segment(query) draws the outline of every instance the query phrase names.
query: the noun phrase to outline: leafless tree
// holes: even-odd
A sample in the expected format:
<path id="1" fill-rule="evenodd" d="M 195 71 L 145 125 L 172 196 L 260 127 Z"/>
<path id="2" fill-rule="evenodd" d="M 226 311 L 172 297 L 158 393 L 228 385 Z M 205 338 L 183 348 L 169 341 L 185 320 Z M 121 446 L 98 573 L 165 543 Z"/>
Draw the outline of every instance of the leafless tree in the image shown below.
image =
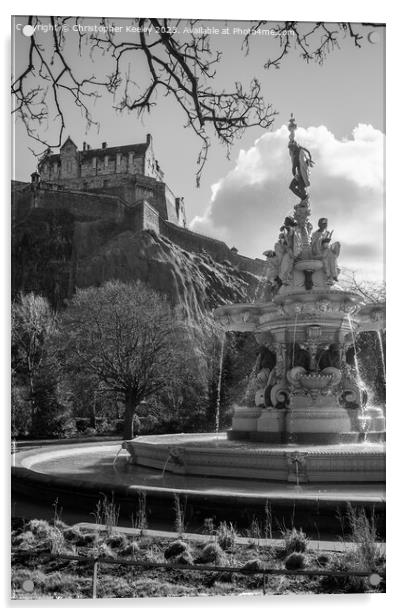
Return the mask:
<path id="1" fill-rule="evenodd" d="M 186 351 L 169 306 L 157 293 L 140 282 L 126 283 L 111 281 L 98 288 L 79 289 L 68 308 L 62 316 L 60 342 L 63 347 L 64 365 L 71 373 L 86 373 L 95 377 L 102 386 L 118 395 L 125 407 L 124 424 L 124 438 L 129 439 L 133 437 L 133 424 L 137 417 L 140 403 L 170 387 L 180 378 L 182 366 L 186 363 Z"/>
<path id="2" fill-rule="evenodd" d="M 106 93 L 112 94 L 115 109 L 119 111 L 135 111 L 139 116 L 156 106 L 158 95 L 173 97 L 183 114 L 186 126 L 190 127 L 201 140 L 196 177 L 198 185 L 206 161 L 212 133 L 230 150 L 235 139 L 241 137 L 245 129 L 256 126 L 266 129 L 273 123 L 276 112 L 264 101 L 259 80 L 254 77 L 247 88 L 237 81 L 230 91 L 217 88 L 214 79 L 222 54 L 212 48 L 210 35 L 204 31 L 202 22 L 149 18 L 133 19 L 131 25 L 139 31 L 130 33 L 126 40 L 116 33 L 114 21 L 106 17 L 100 20 L 97 31 L 89 34 L 81 30 L 84 20 L 78 17 L 48 17 L 29 16 L 28 23 L 36 29 L 27 46 L 26 56 L 19 74 L 13 76 L 11 88 L 15 103 L 13 113 L 24 122 L 27 133 L 42 148 L 33 152 L 39 156 L 50 147 L 59 148 L 65 135 L 67 111 L 72 103 L 78 107 L 89 126 L 98 125 L 94 112 L 94 102 Z M 299 52 L 303 60 L 323 62 L 327 54 L 340 45 L 342 37 L 352 38 L 357 48 L 363 45 L 362 29 L 378 27 L 378 24 L 362 24 L 358 26 L 346 23 L 328 25 L 323 22 L 305 25 L 299 22 L 281 22 L 270 26 L 275 31 L 280 51 L 275 59 L 267 59 L 265 67 L 278 67 L 290 51 Z M 38 28 L 50 23 L 49 44 L 41 42 Z M 57 127 L 57 136 L 51 143 L 44 129 L 51 123 Z M 243 52 L 250 53 L 252 33 L 243 39 Z M 261 21 L 251 24 L 254 35 L 269 22 Z M 140 76 L 136 68 L 140 65 L 145 67 L 145 74 Z M 184 25 L 190 30 L 184 38 L 181 34 Z M 77 69 L 76 55 L 82 59 Z"/>
<path id="3" fill-rule="evenodd" d="M 340 283 L 343 289 L 359 293 L 364 297 L 366 301 L 372 303 L 385 302 L 386 296 L 386 288 L 385 281 L 371 281 L 362 279 L 354 270 L 347 268 L 342 268 Z"/>

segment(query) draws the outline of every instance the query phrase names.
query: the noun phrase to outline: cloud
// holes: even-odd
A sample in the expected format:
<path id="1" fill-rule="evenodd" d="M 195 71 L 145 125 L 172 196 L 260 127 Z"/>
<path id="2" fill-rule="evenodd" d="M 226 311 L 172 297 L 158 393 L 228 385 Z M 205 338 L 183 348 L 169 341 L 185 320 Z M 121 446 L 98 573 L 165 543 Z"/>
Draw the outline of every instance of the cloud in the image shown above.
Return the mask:
<path id="1" fill-rule="evenodd" d="M 314 227 L 319 217 L 329 218 L 329 228 L 334 230 L 333 238 L 342 244 L 340 263 L 351 269 L 359 270 L 361 275 L 381 278 L 383 266 L 383 248 L 384 187 L 383 176 L 384 134 L 369 125 L 359 124 L 353 131 L 350 138 L 338 139 L 324 126 L 297 129 L 297 141 L 309 149 L 315 162 L 311 175 L 311 198 L 312 220 Z M 190 226 L 195 231 L 216 237 L 238 248 L 241 253 L 254 257 L 260 257 L 265 249 L 273 247 L 280 227 L 285 216 L 292 212 L 297 199 L 288 189 L 291 178 L 291 165 L 287 147 L 289 135 L 286 125 L 275 131 L 265 134 L 249 149 L 240 151 L 235 167 L 230 172 L 211 187 L 211 200 L 203 215 L 194 218 Z"/>

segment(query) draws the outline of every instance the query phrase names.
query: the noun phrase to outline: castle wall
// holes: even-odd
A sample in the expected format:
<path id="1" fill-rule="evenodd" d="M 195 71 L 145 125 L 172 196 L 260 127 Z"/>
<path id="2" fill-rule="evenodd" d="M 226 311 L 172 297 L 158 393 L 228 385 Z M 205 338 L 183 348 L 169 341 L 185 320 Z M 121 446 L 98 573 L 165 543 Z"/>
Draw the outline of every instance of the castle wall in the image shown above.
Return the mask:
<path id="1" fill-rule="evenodd" d="M 265 267 L 265 262 L 260 259 L 252 259 L 234 252 L 222 241 L 206 236 L 202 235 L 181 227 L 172 224 L 167 221 L 160 221 L 160 233 L 182 248 L 190 252 L 201 252 L 205 251 L 214 259 L 219 262 L 228 261 L 241 269 L 257 275 L 262 275 Z"/>
<path id="2" fill-rule="evenodd" d="M 125 215 L 126 207 L 124 203 L 119 197 L 110 195 L 97 195 L 89 193 L 77 192 L 61 190 L 47 190 L 42 188 L 38 189 L 18 192 L 16 206 L 50 209 L 55 211 L 60 210 L 67 210 L 77 218 L 81 220 L 102 219 L 117 222 L 122 221 Z"/>
<path id="3" fill-rule="evenodd" d="M 263 274 L 265 263 L 262 259 L 251 259 L 232 251 L 224 242 L 192 231 L 166 220 L 162 215 L 164 203 L 164 192 L 166 185 L 144 176 L 137 178 L 138 182 L 128 181 L 117 187 L 104 188 L 89 193 L 78 191 L 49 188 L 43 182 L 39 189 L 29 184 L 13 186 L 14 199 L 17 208 L 27 211 L 32 208 L 42 208 L 52 210 L 67 210 L 79 221 L 108 221 L 121 224 L 135 232 L 147 229 L 160 233 L 188 252 L 207 252 L 214 260 L 221 262 L 228 261 L 240 269 L 259 275 Z M 168 207 L 170 214 L 176 216 L 176 206 L 180 212 L 180 202 L 174 201 L 171 193 Z M 106 194 L 109 189 L 112 194 Z"/>
<path id="4" fill-rule="evenodd" d="M 143 200 L 128 208 L 127 217 L 129 221 L 129 225 L 132 230 L 135 231 L 150 229 L 154 231 L 158 234 L 160 233 L 160 219 L 158 211 L 150 205 L 147 201 Z"/>

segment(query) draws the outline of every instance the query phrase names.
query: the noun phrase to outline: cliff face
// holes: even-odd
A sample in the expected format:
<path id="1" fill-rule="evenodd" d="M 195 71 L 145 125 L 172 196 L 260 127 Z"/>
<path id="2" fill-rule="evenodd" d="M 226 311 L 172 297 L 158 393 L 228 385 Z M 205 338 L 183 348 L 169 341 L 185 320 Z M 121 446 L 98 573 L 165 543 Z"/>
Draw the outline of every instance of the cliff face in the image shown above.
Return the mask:
<path id="1" fill-rule="evenodd" d="M 151 231 L 143 231 L 139 233 L 124 231 L 106 242 L 88 256 L 77 256 L 75 279 L 78 287 L 100 284 L 106 280 L 117 279 L 125 281 L 140 279 L 168 298 L 173 305 L 182 307 L 184 315 L 196 317 L 201 312 L 208 311 L 219 305 L 231 302 L 247 301 L 258 280 L 249 273 L 237 271 L 232 265 L 216 263 L 208 254 L 196 254 L 185 251 L 167 239 Z"/>
<path id="2" fill-rule="evenodd" d="M 222 304 L 234 302 L 242 302 L 253 297 L 258 279 L 252 274 L 237 269 L 229 262 L 217 263 L 206 253 L 197 254 L 184 250 L 168 239 L 149 230 L 134 232 L 121 223 L 102 220 L 80 220 L 67 211 L 59 210 L 55 212 L 39 208 L 24 213 L 22 218 L 17 215 L 13 231 L 13 293 L 32 291 L 46 295 L 56 307 L 62 306 L 64 299 L 73 294 L 75 288 L 101 284 L 107 280 L 118 279 L 125 281 L 140 279 L 168 298 L 174 306 L 180 306 L 184 315 L 195 317 Z"/>

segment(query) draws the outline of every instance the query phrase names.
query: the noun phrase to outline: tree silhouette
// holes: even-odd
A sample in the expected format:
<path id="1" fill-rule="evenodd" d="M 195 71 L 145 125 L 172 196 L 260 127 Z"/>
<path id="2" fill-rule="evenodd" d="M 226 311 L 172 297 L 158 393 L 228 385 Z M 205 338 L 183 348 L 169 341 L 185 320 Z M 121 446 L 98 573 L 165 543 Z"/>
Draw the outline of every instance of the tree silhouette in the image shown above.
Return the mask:
<path id="1" fill-rule="evenodd" d="M 37 29 L 50 22 L 49 43 L 44 45 L 35 31 L 27 48 L 22 70 L 13 77 L 11 88 L 15 103 L 13 112 L 24 124 L 29 136 L 43 148 L 33 153 L 39 156 L 52 147 L 59 148 L 65 135 L 67 112 L 72 104 L 77 106 L 90 126 L 99 124 L 94 116 L 94 102 L 106 93 L 113 95 L 117 111 L 134 111 L 140 116 L 145 112 L 150 112 L 157 103 L 158 95 L 173 97 L 185 117 L 185 125 L 192 129 L 201 141 L 196 178 L 198 186 L 207 157 L 212 132 L 228 150 L 247 128 L 258 126 L 266 130 L 272 124 L 276 113 L 269 102 L 264 101 L 259 80 L 254 77 L 246 89 L 240 82 L 235 82 L 230 92 L 219 88 L 214 79 L 223 54 L 211 48 L 211 38 L 197 19 L 185 22 L 189 31 L 184 39 L 181 35 L 184 25 L 183 20 L 140 18 L 131 20 L 132 30 L 125 41 L 116 32 L 116 26 L 112 19 L 102 17 L 95 32 L 82 32 L 83 20 L 78 17 L 51 17 L 44 20 L 38 16 L 29 16 L 28 23 Z M 361 24 L 316 22 L 308 24 L 294 21 L 280 22 L 270 25 L 265 21 L 251 22 L 251 32 L 244 37 L 241 46 L 244 54 L 248 54 L 252 49 L 252 37 L 267 27 L 274 32 L 273 36 L 278 42 L 279 51 L 277 57 L 266 59 L 265 68 L 278 68 L 291 51 L 298 53 L 304 61 L 323 62 L 329 53 L 340 46 L 343 39 L 351 38 L 358 49 L 363 45 L 363 30 L 382 26 L 379 24 Z M 51 144 L 42 129 L 51 122 L 57 126 L 57 137 Z M 141 65 L 147 74 L 140 77 L 136 68 Z M 82 60 L 77 68 L 75 61 L 77 54 Z"/>

